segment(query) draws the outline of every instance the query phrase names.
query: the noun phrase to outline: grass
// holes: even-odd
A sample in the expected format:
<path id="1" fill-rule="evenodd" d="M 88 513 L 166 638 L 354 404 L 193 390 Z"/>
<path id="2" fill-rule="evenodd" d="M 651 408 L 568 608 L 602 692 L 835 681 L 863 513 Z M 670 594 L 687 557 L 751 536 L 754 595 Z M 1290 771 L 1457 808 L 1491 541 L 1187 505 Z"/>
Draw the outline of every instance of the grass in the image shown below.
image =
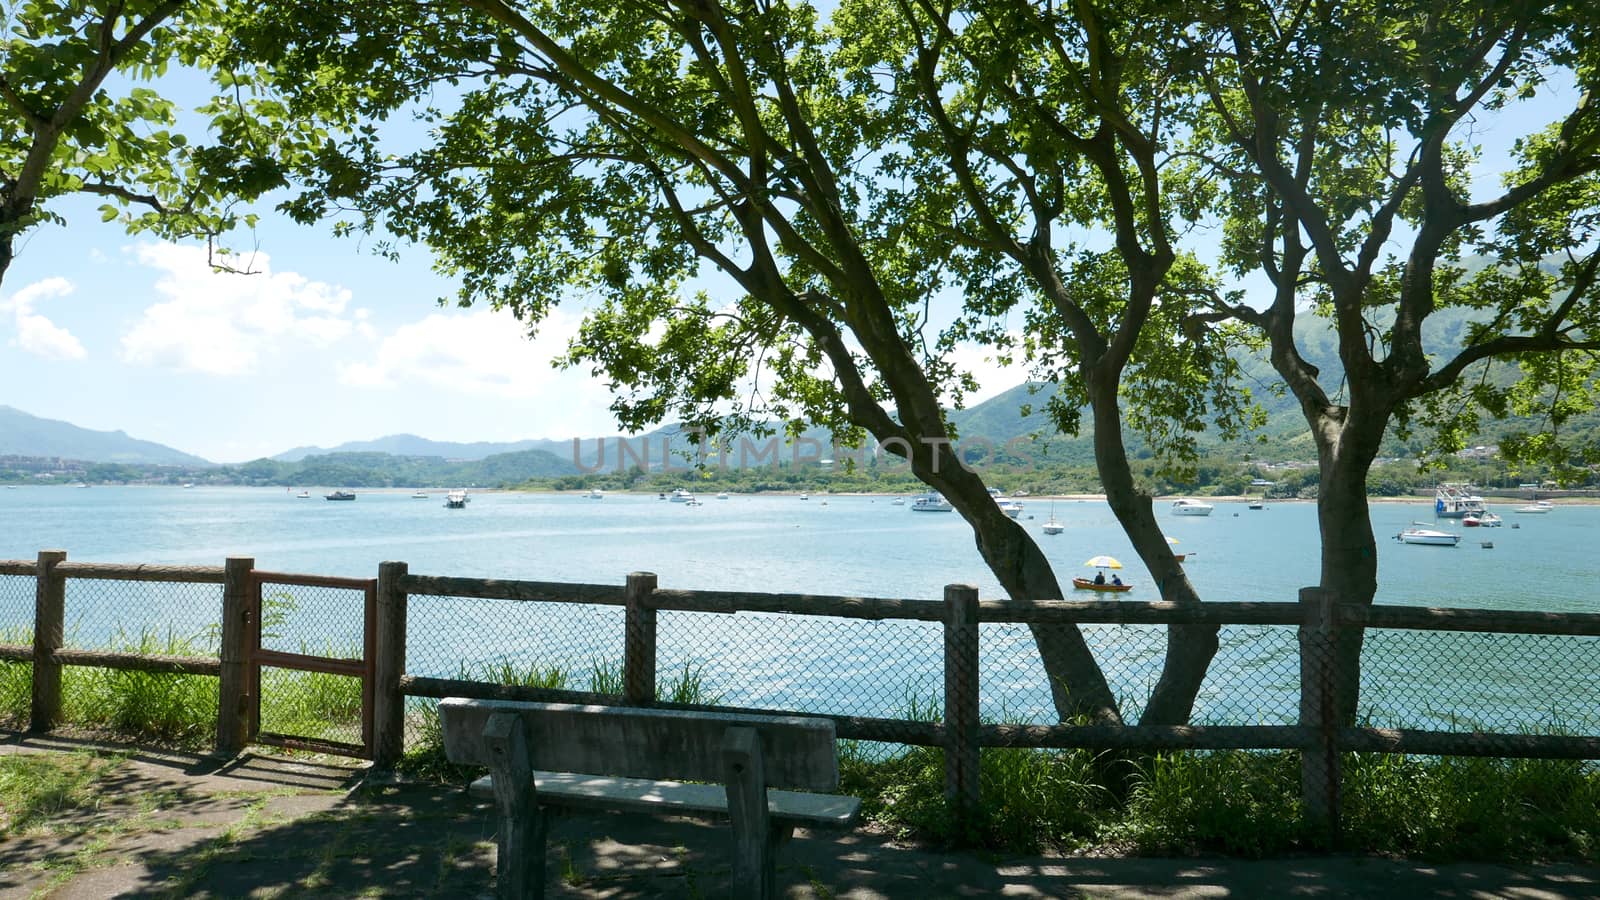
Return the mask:
<path id="1" fill-rule="evenodd" d="M 94 807 L 100 800 L 95 787 L 102 777 L 122 763 L 121 758 L 100 756 L 89 753 L 65 754 L 20 754 L 0 756 L 0 839 L 24 833 L 36 825 L 67 812 Z"/>

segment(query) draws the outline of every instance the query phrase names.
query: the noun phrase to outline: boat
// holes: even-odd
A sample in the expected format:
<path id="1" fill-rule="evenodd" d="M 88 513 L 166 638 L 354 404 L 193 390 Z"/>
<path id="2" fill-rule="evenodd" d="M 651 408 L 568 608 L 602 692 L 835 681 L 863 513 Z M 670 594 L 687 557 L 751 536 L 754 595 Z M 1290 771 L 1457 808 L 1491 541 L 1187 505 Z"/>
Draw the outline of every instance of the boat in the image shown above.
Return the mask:
<path id="1" fill-rule="evenodd" d="M 294 496 L 297 499 L 309 499 L 311 496 L 308 490 L 303 490 Z"/>
<path id="2" fill-rule="evenodd" d="M 585 495 L 587 499 L 592 499 L 596 500 L 604 498 L 604 492 L 597 488 L 593 488 Z"/>
<path id="3" fill-rule="evenodd" d="M 452 490 L 446 494 L 445 508 L 458 509 L 465 508 L 469 500 L 466 490 Z"/>
<path id="4" fill-rule="evenodd" d="M 694 493 L 682 488 L 678 488 L 673 490 L 668 499 L 672 502 L 683 503 L 691 501 L 695 499 Z"/>
<path id="5" fill-rule="evenodd" d="M 1017 519 L 1023 511 L 1024 507 L 1022 503 L 1016 500 L 1008 498 L 1001 498 L 998 502 L 999 508 L 1009 517 L 1013 519 Z"/>
<path id="6" fill-rule="evenodd" d="M 1548 502 L 1542 501 L 1519 507 L 1513 509 L 1513 512 L 1519 514 L 1547 514 L 1551 511 L 1552 507 Z"/>
<path id="7" fill-rule="evenodd" d="M 1486 511 L 1480 514 L 1469 514 L 1461 519 L 1464 527 L 1500 527 L 1503 523 L 1502 518 L 1496 514 Z"/>
<path id="8" fill-rule="evenodd" d="M 799 495 L 799 499 L 803 501 L 809 500 L 809 494 L 804 492 Z"/>
<path id="9" fill-rule="evenodd" d="M 1247 504 L 1247 508 L 1251 510 L 1264 510 L 1265 506 L 1264 501 L 1251 501 Z"/>
<path id="10" fill-rule="evenodd" d="M 430 495 L 424 490 L 418 489 L 411 495 L 412 499 L 427 499 Z"/>
<path id="11" fill-rule="evenodd" d="M 183 489 L 192 489 L 196 486 L 192 483 L 184 483 L 182 486 Z"/>
<path id="12" fill-rule="evenodd" d="M 1132 589 L 1132 584 L 1097 583 L 1090 579 L 1075 577 L 1071 580 L 1075 589 L 1105 592 L 1124 592 Z"/>
<path id="13" fill-rule="evenodd" d="M 355 493 L 337 490 L 329 494 L 325 495 L 325 499 L 329 501 L 354 501 L 356 497 Z"/>
<path id="14" fill-rule="evenodd" d="M 687 507 L 697 507 L 703 505 L 703 501 L 692 497 L 683 503 Z"/>
<path id="15" fill-rule="evenodd" d="M 1397 540 L 1407 544 L 1411 544 L 1435 546 L 1455 546 L 1459 543 L 1460 535 L 1430 527 L 1427 523 L 1416 522 L 1395 536 Z"/>
<path id="16" fill-rule="evenodd" d="M 953 511 L 954 506 L 938 492 L 931 492 L 916 498 L 911 506 L 911 511 L 936 512 L 946 512 Z"/>
<path id="17" fill-rule="evenodd" d="M 720 492 L 716 495 L 716 499 L 721 500 L 726 500 L 730 498 L 730 495 L 726 492 Z"/>
<path id="18" fill-rule="evenodd" d="M 1435 516 L 1441 518 L 1463 518 L 1470 514 L 1478 517 L 1487 510 L 1482 497 L 1477 495 L 1472 484 L 1464 482 L 1452 483 L 1447 482 L 1436 485 Z"/>
<path id="19" fill-rule="evenodd" d="M 901 497 L 897 497 L 892 500 L 892 505 L 901 506 L 905 505 L 905 498 Z"/>
<path id="20" fill-rule="evenodd" d="M 1186 498 L 1175 501 L 1172 506 L 1173 515 L 1192 516 L 1209 516 L 1214 509 L 1213 505 L 1200 501 Z"/>

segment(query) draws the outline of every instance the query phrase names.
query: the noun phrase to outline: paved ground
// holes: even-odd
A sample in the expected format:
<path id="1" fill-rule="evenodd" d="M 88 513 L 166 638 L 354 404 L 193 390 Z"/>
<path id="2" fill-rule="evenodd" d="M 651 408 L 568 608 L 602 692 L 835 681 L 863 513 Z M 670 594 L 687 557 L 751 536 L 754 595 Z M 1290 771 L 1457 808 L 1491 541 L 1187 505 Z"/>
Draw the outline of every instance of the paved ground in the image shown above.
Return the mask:
<path id="1" fill-rule="evenodd" d="M 494 826 L 488 810 L 456 789 L 414 785 L 363 786 L 360 768 L 258 755 L 222 762 L 200 757 L 134 751 L 108 779 L 98 808 L 57 818 L 21 836 L 0 840 L 0 897 L 68 898 L 139 897 L 490 897 Z M 800 834 L 780 859 L 779 881 L 789 898 L 1096 897 L 1114 898 L 1309 897 L 1600 897 L 1600 870 L 1575 866 L 1430 865 L 1359 857 L 1314 857 L 1258 861 L 1140 858 L 1098 859 L 1040 857 L 1000 859 L 899 846 L 885 837 L 859 832 Z M 600 814 L 557 818 L 552 830 L 548 896 L 566 898 L 728 897 L 725 830 L 689 821 L 657 822 Z M 34 739 L 0 733 L 0 754 L 78 750 L 85 745 L 62 739 Z"/>

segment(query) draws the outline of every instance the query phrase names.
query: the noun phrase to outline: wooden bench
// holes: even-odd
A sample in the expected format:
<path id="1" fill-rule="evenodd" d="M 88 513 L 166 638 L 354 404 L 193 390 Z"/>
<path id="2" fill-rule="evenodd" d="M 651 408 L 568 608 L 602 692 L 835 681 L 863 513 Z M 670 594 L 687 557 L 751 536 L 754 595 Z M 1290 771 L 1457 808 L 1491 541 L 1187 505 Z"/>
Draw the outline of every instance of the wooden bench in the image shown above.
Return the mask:
<path id="1" fill-rule="evenodd" d="M 846 827 L 857 821 L 860 803 L 858 798 L 817 792 L 838 790 L 838 765 L 833 722 L 826 719 L 449 698 L 439 706 L 448 758 L 454 763 L 487 766 L 491 774 L 470 786 L 474 794 L 493 797 L 499 817 L 497 893 L 502 899 L 543 896 L 547 809 L 561 807 L 647 812 L 655 815 L 731 819 L 734 842 L 733 886 L 735 897 L 775 898 L 774 855 L 797 827 Z"/>

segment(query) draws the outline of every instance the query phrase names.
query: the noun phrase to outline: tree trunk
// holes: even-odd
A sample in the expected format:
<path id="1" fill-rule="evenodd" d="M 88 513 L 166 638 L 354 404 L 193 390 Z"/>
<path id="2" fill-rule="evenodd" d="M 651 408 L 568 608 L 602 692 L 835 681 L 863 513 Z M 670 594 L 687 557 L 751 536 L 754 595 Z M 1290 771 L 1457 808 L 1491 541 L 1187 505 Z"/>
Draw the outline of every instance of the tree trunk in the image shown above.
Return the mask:
<path id="1" fill-rule="evenodd" d="M 1174 555 L 1156 519 L 1151 496 L 1138 491 L 1134 483 L 1122 436 L 1116 379 L 1087 379 L 1094 422 L 1094 444 L 1098 471 L 1111 508 L 1155 582 L 1163 601 L 1190 604 L 1201 601 Z M 1154 725 L 1187 724 L 1192 713 L 1194 702 L 1218 646 L 1218 625 L 1170 625 L 1167 630 L 1167 644 L 1162 670 L 1138 723 Z"/>
<path id="2" fill-rule="evenodd" d="M 1024 605 L 1037 601 L 1063 598 L 1064 594 L 1050 563 L 1023 526 L 1006 516 L 988 493 L 980 478 L 968 470 L 944 471 L 923 480 L 938 486 L 973 528 L 979 553 L 1003 587 L 1012 603 Z M 1099 665 L 1076 624 L 1029 625 L 1047 676 L 1058 718 L 1064 722 L 1083 717 L 1097 723 L 1120 724 L 1122 720 L 1116 701 Z"/>
<path id="3" fill-rule="evenodd" d="M 1353 429 L 1348 423 L 1348 413 L 1344 423 L 1325 413 L 1319 427 L 1313 427 L 1319 450 L 1320 483 L 1318 493 L 1318 518 L 1322 549 L 1320 586 L 1331 593 L 1337 603 L 1371 605 L 1376 592 L 1377 554 L 1367 495 L 1367 475 L 1379 442 L 1367 434 L 1372 428 Z M 1360 628 L 1341 629 L 1335 649 L 1336 706 L 1341 722 L 1353 723 L 1359 695 L 1360 654 L 1365 636 Z"/>

